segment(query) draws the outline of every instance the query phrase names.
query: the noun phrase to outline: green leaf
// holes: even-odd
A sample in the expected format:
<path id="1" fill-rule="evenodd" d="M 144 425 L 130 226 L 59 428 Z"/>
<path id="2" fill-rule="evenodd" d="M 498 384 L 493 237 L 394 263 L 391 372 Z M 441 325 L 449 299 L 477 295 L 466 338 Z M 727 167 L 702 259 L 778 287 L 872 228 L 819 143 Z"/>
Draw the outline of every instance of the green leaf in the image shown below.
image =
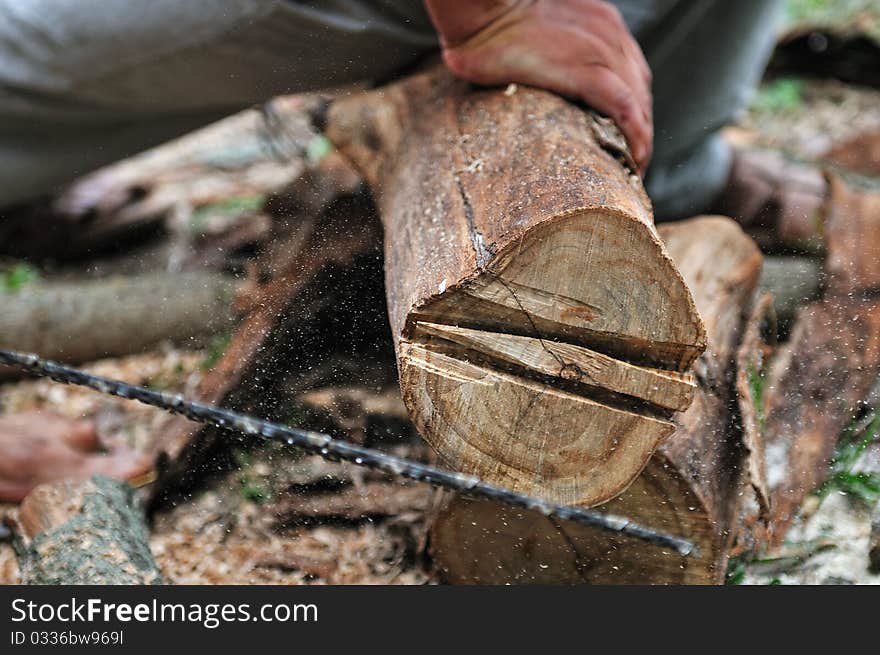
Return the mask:
<path id="1" fill-rule="evenodd" d="M 27 285 L 39 281 L 40 277 L 39 271 L 34 267 L 25 263 L 17 263 L 9 269 L 0 273 L 0 290 L 8 292 L 15 292 Z"/>
<path id="2" fill-rule="evenodd" d="M 329 139 L 322 135 L 316 135 L 309 143 L 306 150 L 306 157 L 309 163 L 314 164 L 320 161 L 326 155 L 333 151 L 333 146 Z"/>

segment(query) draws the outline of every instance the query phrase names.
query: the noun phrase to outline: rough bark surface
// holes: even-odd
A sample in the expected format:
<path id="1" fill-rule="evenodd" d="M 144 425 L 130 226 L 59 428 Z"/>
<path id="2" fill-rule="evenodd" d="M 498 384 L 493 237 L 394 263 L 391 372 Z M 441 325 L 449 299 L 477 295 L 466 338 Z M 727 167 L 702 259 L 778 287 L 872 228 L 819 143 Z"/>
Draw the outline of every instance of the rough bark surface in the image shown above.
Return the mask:
<path id="1" fill-rule="evenodd" d="M 135 500 L 133 489 L 127 484 L 96 475 L 91 480 L 79 482 L 61 482 L 38 486 L 24 501 L 19 510 L 15 544 L 19 557 L 22 583 L 62 585 L 89 584 L 161 584 L 162 580 L 148 545 L 148 530 L 142 506 Z"/>

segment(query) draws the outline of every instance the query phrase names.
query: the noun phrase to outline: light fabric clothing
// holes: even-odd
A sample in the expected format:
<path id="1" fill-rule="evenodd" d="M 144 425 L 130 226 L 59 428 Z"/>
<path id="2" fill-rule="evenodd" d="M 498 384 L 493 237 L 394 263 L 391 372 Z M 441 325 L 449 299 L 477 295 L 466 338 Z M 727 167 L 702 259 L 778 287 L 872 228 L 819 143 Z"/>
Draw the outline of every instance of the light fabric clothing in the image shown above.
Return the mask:
<path id="1" fill-rule="evenodd" d="M 386 79 L 437 48 L 437 38 L 421 2 L 414 0 L 316 0 L 308 3 L 285 0 L 0 0 L 0 207 L 28 200 L 95 168 L 160 143 L 276 95 L 337 86 L 365 79 Z M 695 211 L 723 185 L 730 159 L 715 132 L 743 106 L 769 55 L 780 0 L 620 0 L 616 3 L 645 50 L 655 76 L 655 157 L 646 182 L 660 215 Z"/>

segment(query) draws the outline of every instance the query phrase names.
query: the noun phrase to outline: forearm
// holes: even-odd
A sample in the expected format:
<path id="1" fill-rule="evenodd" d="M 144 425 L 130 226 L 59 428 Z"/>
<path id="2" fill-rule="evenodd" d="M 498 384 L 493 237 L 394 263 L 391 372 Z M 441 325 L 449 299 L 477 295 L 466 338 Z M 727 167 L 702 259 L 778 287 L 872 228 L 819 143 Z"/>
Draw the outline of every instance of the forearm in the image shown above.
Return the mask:
<path id="1" fill-rule="evenodd" d="M 465 41 L 516 7 L 523 4 L 530 4 L 533 0 L 425 0 L 425 4 L 432 21 L 438 32 L 443 47 L 453 47 Z"/>

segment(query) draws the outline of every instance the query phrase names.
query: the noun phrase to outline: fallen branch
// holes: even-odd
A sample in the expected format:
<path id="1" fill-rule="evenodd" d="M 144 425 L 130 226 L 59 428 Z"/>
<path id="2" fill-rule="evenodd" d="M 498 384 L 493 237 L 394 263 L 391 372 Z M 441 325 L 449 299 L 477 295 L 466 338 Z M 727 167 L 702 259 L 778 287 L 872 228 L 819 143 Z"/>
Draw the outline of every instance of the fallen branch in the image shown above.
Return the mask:
<path id="1" fill-rule="evenodd" d="M 5 348 L 38 353 L 46 357 L 74 363 L 141 352 L 165 340 L 186 345 L 196 345 L 200 338 L 231 328 L 235 319 L 231 304 L 236 282 L 232 278 L 212 273 L 159 273 L 132 277 L 119 277 L 90 281 L 31 285 L 21 291 L 2 294 L 3 310 L 0 314 L 0 345 Z"/>

